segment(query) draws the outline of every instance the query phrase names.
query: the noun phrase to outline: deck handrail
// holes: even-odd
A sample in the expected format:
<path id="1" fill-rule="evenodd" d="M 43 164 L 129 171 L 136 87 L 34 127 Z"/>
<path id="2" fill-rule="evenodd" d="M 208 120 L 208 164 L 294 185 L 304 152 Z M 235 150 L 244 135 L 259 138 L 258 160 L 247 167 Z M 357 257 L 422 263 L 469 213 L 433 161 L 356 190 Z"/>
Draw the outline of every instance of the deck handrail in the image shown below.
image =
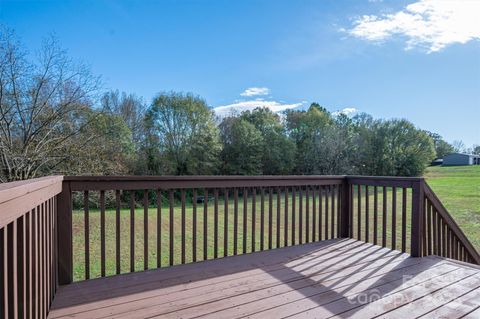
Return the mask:
<path id="1" fill-rule="evenodd" d="M 46 315 L 59 284 L 68 284 L 73 281 L 74 255 L 84 255 L 85 280 L 90 278 L 90 263 L 97 263 L 102 276 L 106 276 L 106 226 L 107 196 L 114 208 L 109 220 L 115 224 L 115 274 L 140 270 L 135 263 L 135 257 L 143 256 L 143 269 L 151 268 L 149 261 L 149 210 L 154 209 L 153 218 L 156 224 L 156 268 L 262 250 L 266 250 L 326 239 L 349 237 L 410 253 L 414 257 L 437 255 L 480 265 L 480 256 L 436 195 L 422 177 L 407 177 L 291 175 L 291 176 L 53 176 L 18 182 L 0 184 L 0 244 L 3 249 L 2 257 L 3 272 L 0 277 L 3 288 L 0 293 L 4 317 Z M 83 218 L 84 252 L 73 252 L 73 211 Z M 120 270 L 120 242 L 124 242 L 130 242 L 130 265 Z M 89 237 L 89 214 L 98 214 L 100 233 Z M 138 228 L 134 227 L 136 217 L 143 225 L 143 249 L 135 254 L 135 240 L 139 240 Z M 98 260 L 90 260 L 90 243 L 101 248 Z M 128 234 L 120 231 L 121 213 L 130 227 Z M 161 259 L 162 254 L 167 257 L 166 265 Z M 186 229 L 187 224 L 192 226 L 191 230 Z M 192 214 L 186 215 L 187 208 Z"/>
<path id="2" fill-rule="evenodd" d="M 0 184 L 0 245 L 1 249 L 0 262 L 2 269 L 0 276 L 1 287 L 0 296 L 0 318 L 31 318 L 46 317 L 57 288 L 57 256 L 56 197 L 62 190 L 62 176 L 51 176 L 22 181 Z"/>

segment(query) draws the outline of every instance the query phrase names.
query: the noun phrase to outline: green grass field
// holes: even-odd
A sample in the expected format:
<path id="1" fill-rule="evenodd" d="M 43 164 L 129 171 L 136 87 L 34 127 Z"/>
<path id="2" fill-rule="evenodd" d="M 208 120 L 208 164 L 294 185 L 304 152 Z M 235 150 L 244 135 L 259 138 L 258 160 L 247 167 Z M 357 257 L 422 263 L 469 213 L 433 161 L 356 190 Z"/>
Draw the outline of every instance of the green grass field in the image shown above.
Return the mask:
<path id="1" fill-rule="evenodd" d="M 444 167 L 439 166 L 428 168 L 425 176 L 428 183 L 432 188 L 463 231 L 478 251 L 480 251 L 480 166 L 472 166 Z"/>
<path id="2" fill-rule="evenodd" d="M 480 250 L 480 167 L 431 167 L 426 174 L 427 181 L 438 195 L 449 211 L 476 248 Z M 82 280 L 85 275 L 85 245 L 84 214 L 82 209 L 73 211 L 74 280 Z M 203 217 L 203 204 L 197 204 L 197 261 L 203 260 L 203 224 L 207 222 L 207 260 L 214 257 L 214 209 L 213 200 L 209 200 L 207 221 Z M 90 278 L 100 277 L 100 214 L 98 209 L 90 209 Z M 123 203 L 120 215 L 121 242 L 120 257 L 122 273 L 130 271 L 130 211 L 127 203 Z M 116 249 L 115 244 L 115 220 L 116 214 L 114 208 L 107 208 L 105 216 L 106 220 L 106 275 L 115 274 Z M 135 211 L 134 239 L 135 243 L 135 271 L 144 270 L 144 209 L 139 206 Z M 152 207 L 148 211 L 148 268 L 156 268 L 157 254 L 157 209 Z M 169 265 L 169 215 L 168 206 L 163 206 L 161 214 L 161 266 Z M 272 246 L 277 247 L 276 235 L 278 227 L 280 234 L 279 246 L 283 248 L 284 238 L 284 194 L 281 193 L 280 227 L 276 224 L 277 201 L 276 195 L 273 195 Z M 174 210 L 174 264 L 181 263 L 181 205 L 176 202 Z M 186 220 L 186 262 L 191 262 L 193 257 L 192 243 L 193 237 L 193 212 L 191 203 L 187 203 L 185 216 Z M 218 256 L 224 256 L 224 203 L 221 191 L 218 206 Z M 233 255 L 233 239 L 234 219 L 232 194 L 230 194 L 228 213 L 228 241 L 227 245 L 228 255 Z M 257 251 L 260 247 L 261 209 L 260 194 L 256 194 L 255 245 Z M 238 254 L 243 252 L 243 199 L 240 195 L 238 207 Z M 391 247 L 391 228 L 392 190 L 387 188 L 387 213 L 386 228 L 387 246 Z M 252 201 L 251 195 L 248 200 L 246 253 L 252 251 L 252 217 L 251 213 Z M 396 249 L 401 249 L 401 189 L 397 193 Z M 369 241 L 373 242 L 373 201 L 372 188 L 370 188 Z M 379 240 L 382 232 L 382 194 L 380 189 L 378 201 L 378 218 Z M 266 196 L 265 211 L 265 228 L 264 245 L 268 248 L 268 196 Z M 303 239 L 306 240 L 306 201 L 304 196 L 303 201 Z M 291 244 L 291 224 L 292 200 L 291 193 L 288 206 L 289 216 L 289 244 Z M 357 203 L 355 198 L 354 203 L 354 219 L 353 223 L 354 237 L 357 237 L 357 220 L 356 215 Z M 410 214 L 407 214 L 407 248 L 410 238 Z M 362 216 L 361 229 L 361 239 L 365 240 L 365 220 Z M 310 196 L 310 228 L 313 221 L 313 201 Z M 296 204 L 297 243 L 298 241 L 298 208 L 299 200 L 297 195 Z M 411 195 L 408 191 L 406 211 L 410 212 Z M 322 231 L 325 238 L 325 213 L 323 213 Z M 365 212 L 365 200 L 362 196 L 362 212 Z M 364 187 L 361 194 L 365 194 Z M 316 233 L 318 239 L 318 227 Z"/>

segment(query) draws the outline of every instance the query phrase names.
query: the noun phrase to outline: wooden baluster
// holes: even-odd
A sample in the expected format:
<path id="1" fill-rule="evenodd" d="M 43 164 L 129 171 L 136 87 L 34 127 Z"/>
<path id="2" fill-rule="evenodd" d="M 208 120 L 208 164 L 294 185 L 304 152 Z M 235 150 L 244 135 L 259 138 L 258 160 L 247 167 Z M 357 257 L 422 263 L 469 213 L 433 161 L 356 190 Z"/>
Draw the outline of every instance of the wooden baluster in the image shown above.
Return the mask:
<path id="1" fill-rule="evenodd" d="M 369 243 L 369 187 L 367 184 L 365 187 L 365 242 Z"/>
<path id="2" fill-rule="evenodd" d="M 219 194 L 218 189 L 215 188 L 214 191 L 214 259 L 218 258 L 218 212 L 219 214 L 218 207 L 218 202 Z"/>
<path id="3" fill-rule="evenodd" d="M 130 194 L 130 272 L 134 272 L 135 270 L 135 195 L 134 191 L 131 191 Z"/>
<path id="4" fill-rule="evenodd" d="M 323 187 L 321 186 L 319 186 L 319 192 L 318 196 L 319 204 L 318 206 L 319 210 L 318 227 L 319 233 L 319 241 L 320 241 L 324 238 L 322 237 L 323 227 L 323 212 L 322 214 L 323 208 Z"/>
<path id="5" fill-rule="evenodd" d="M 157 254 L 157 268 L 161 268 L 161 253 L 162 225 L 161 219 L 162 203 L 162 194 L 160 190 L 157 190 L 156 193 L 157 218 L 157 226 L 156 224 L 157 232 L 157 240 L 156 244 Z"/>
<path id="6" fill-rule="evenodd" d="M 430 201 L 428 201 L 427 208 L 427 232 L 426 237 L 427 235 L 427 243 L 428 241 L 427 249 L 427 253 L 428 255 L 432 255 L 432 206 Z"/>
<path id="7" fill-rule="evenodd" d="M 121 211 L 120 206 L 121 206 L 120 197 L 120 191 L 116 189 L 115 193 L 116 201 L 115 232 L 116 254 L 116 274 L 120 274 L 121 272 L 121 255 L 120 244 L 121 232 L 121 220 L 120 215 Z"/>
<path id="8" fill-rule="evenodd" d="M 238 251 L 238 188 L 235 188 L 234 191 L 234 233 L 233 237 L 234 245 L 234 255 L 237 255 Z"/>
<path id="9" fill-rule="evenodd" d="M 105 277 L 106 273 L 105 266 L 106 262 L 105 247 L 105 191 L 101 189 L 100 194 L 100 240 L 101 246 L 100 244 L 101 256 L 101 277 Z"/>
<path id="10" fill-rule="evenodd" d="M 256 187 L 252 188 L 252 211 L 251 230 L 252 233 L 251 238 L 251 252 L 255 252 L 256 250 L 256 238 L 255 234 L 256 228 Z"/>
<path id="11" fill-rule="evenodd" d="M 303 191 L 301 185 L 299 188 L 299 241 L 298 239 L 299 244 L 303 244 Z"/>
<path id="12" fill-rule="evenodd" d="M 332 240 L 334 237 L 335 239 L 335 194 L 336 190 L 335 186 L 330 186 L 331 193 L 330 191 L 331 201 L 331 217 L 330 222 L 331 220 L 330 232 Z"/>
<path id="13" fill-rule="evenodd" d="M 148 255 L 149 251 L 148 246 L 148 238 L 149 240 L 148 231 L 148 227 L 149 223 L 148 219 L 149 211 L 149 206 L 148 191 L 146 188 L 144 191 L 143 203 L 144 209 L 144 216 L 143 220 L 144 226 L 144 270 L 148 269 L 149 256 Z"/>
<path id="14" fill-rule="evenodd" d="M 174 190 L 170 189 L 169 192 L 169 264 L 171 267 L 174 263 Z"/>
<path id="15" fill-rule="evenodd" d="M 288 206 L 289 192 L 288 187 L 285 187 L 284 202 L 284 247 L 288 247 L 288 220 L 289 222 Z M 280 188 L 277 188 L 277 226 L 276 224 L 277 232 L 277 248 L 280 247 L 280 193 Z"/>
<path id="16" fill-rule="evenodd" d="M 181 263 L 185 265 L 186 259 L 186 208 L 186 198 L 185 189 L 181 189 Z"/>
<path id="17" fill-rule="evenodd" d="M 272 226 L 273 222 L 272 220 L 273 216 L 273 200 L 272 187 L 269 187 L 269 201 L 268 218 L 269 222 L 268 227 L 268 249 L 272 249 L 272 241 L 273 233 L 272 235 L 273 228 Z"/>
<path id="18" fill-rule="evenodd" d="M 276 228 L 277 232 L 277 238 L 276 244 L 277 242 L 277 248 L 281 247 L 280 246 L 280 219 L 281 203 L 281 194 L 280 187 L 277 187 L 277 224 L 275 228 Z M 286 202 L 285 205 L 287 205 Z"/>
<path id="19" fill-rule="evenodd" d="M 306 186 L 306 207 L 305 211 L 306 217 L 306 224 L 305 229 L 306 227 L 305 234 L 305 240 L 308 244 L 310 241 L 310 199 L 309 186 Z"/>
<path id="20" fill-rule="evenodd" d="M 391 241 L 392 249 L 396 251 L 396 222 L 397 202 L 397 191 L 396 187 L 392 187 L 392 214 L 391 233 Z"/>
<path id="21" fill-rule="evenodd" d="M 329 239 L 329 204 L 330 188 L 329 186 L 325 186 L 325 238 L 326 240 Z"/>
<path id="22" fill-rule="evenodd" d="M 384 185 L 383 190 L 383 197 L 382 216 L 382 247 L 386 247 L 386 240 L 387 220 L 387 189 Z"/>
<path id="23" fill-rule="evenodd" d="M 437 213 L 435 209 L 434 209 L 432 213 L 432 228 L 433 236 L 432 240 L 433 246 L 433 253 L 434 255 L 438 255 L 438 251 L 437 228 Z"/>
<path id="24" fill-rule="evenodd" d="M 224 253 L 224 257 L 228 257 L 228 215 L 229 197 L 228 190 L 226 187 L 224 190 L 224 233 L 223 237 L 224 241 L 224 249 L 223 247 Z"/>
<path id="25" fill-rule="evenodd" d="M 208 211 L 208 190 L 206 187 L 204 190 L 204 196 L 203 203 L 204 201 L 203 221 L 203 260 L 207 260 L 208 258 L 208 230 L 208 226 L 207 228 L 208 222 L 208 215 L 207 217 Z"/>
<path id="26" fill-rule="evenodd" d="M 89 239 L 89 193 L 88 191 L 84 191 L 84 228 L 85 234 L 84 232 L 85 254 L 85 278 L 86 280 L 90 279 L 90 251 L 89 246 L 90 242 Z M 37 219 L 37 225 L 39 224 L 38 221 L 40 219 Z M 39 214 L 37 211 L 37 216 L 39 216 Z"/>
<path id="27" fill-rule="evenodd" d="M 374 191 L 373 189 L 374 195 L 374 202 L 373 206 L 374 211 L 373 224 L 373 244 L 376 245 L 378 244 L 378 187 L 376 186 L 374 186 Z"/>
<path id="28" fill-rule="evenodd" d="M 406 231 L 407 215 L 407 190 L 406 188 L 402 188 L 402 252 L 405 253 L 406 251 L 406 235 L 407 229 Z"/>
<path id="29" fill-rule="evenodd" d="M 195 262 L 197 261 L 197 190 L 195 187 L 192 191 L 192 261 Z"/>
<path id="30" fill-rule="evenodd" d="M 292 222 L 291 220 L 292 228 L 292 245 L 295 245 L 296 241 L 295 236 L 295 228 L 296 220 L 295 222 L 296 206 L 296 187 L 292 187 Z"/>
<path id="31" fill-rule="evenodd" d="M 317 218 L 316 213 L 317 215 L 316 202 L 316 197 L 317 199 L 316 192 L 317 194 L 316 188 L 318 187 L 314 186 L 312 188 L 312 240 L 314 243 L 317 239 Z"/>
<path id="32" fill-rule="evenodd" d="M 260 188 L 261 200 L 261 208 L 260 227 L 260 250 L 263 251 L 264 249 L 264 226 L 265 220 L 264 222 L 265 214 L 265 209 L 264 204 L 265 196 L 264 187 L 262 187 Z"/>
<path id="33" fill-rule="evenodd" d="M 247 188 L 244 188 L 243 197 L 244 202 L 243 205 L 243 234 L 242 241 L 243 239 L 242 248 L 243 253 L 244 255 L 247 251 L 247 219 L 248 199 L 248 192 Z"/>

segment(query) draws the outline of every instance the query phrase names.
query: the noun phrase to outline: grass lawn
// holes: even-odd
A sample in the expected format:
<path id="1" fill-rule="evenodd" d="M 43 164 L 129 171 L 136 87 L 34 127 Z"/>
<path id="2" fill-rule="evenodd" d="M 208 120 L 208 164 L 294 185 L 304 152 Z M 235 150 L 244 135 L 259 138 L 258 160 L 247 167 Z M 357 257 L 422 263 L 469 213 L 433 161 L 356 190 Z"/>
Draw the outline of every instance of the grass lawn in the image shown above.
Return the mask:
<path id="1" fill-rule="evenodd" d="M 428 168 L 425 176 L 428 183 L 435 192 L 454 219 L 458 224 L 478 251 L 480 251 L 480 166 L 469 166 L 445 167 L 437 166 Z"/>

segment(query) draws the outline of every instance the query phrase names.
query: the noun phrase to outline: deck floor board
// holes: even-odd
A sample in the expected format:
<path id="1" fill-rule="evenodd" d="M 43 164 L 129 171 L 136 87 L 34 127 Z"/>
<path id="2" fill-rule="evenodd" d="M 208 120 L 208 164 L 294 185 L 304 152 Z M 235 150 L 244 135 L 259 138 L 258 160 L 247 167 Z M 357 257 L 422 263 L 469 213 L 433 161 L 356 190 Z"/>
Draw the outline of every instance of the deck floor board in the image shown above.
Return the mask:
<path id="1" fill-rule="evenodd" d="M 413 258 L 406 254 L 351 239 L 334 239 L 299 246 L 283 248 L 166 268 L 91 280 L 60 287 L 54 300 L 49 318 L 260 318 L 330 318 L 371 318 L 380 316 L 386 318 L 405 318 L 407 314 L 432 318 L 443 315 L 459 318 L 468 314 L 475 315 L 480 304 L 480 268 L 437 257 Z M 441 304 L 431 301 L 442 300 Z"/>

